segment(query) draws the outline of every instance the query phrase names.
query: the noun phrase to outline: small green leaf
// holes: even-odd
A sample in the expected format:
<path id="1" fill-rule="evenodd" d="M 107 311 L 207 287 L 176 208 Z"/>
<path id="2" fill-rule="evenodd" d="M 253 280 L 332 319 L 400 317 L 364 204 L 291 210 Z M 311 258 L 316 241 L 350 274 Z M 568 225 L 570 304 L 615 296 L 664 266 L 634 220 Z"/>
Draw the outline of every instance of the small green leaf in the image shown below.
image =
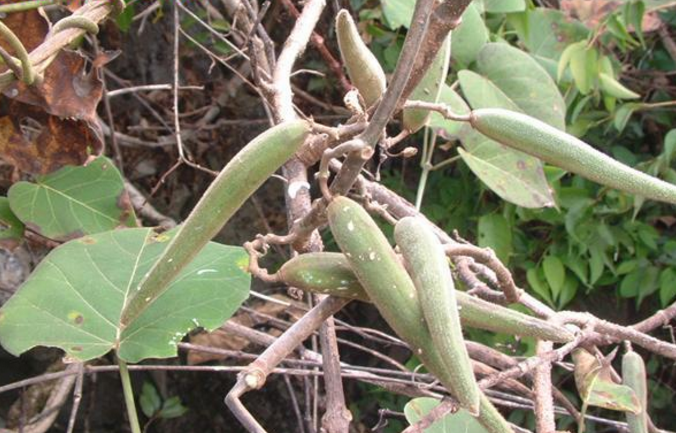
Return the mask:
<path id="1" fill-rule="evenodd" d="M 139 403 L 143 412 L 146 417 L 150 418 L 154 416 L 160 409 L 162 405 L 161 398 L 156 388 L 149 382 L 145 381 L 143 384 L 141 393 L 139 399 Z"/>
<path id="2" fill-rule="evenodd" d="M 579 287 L 579 283 L 578 279 L 566 273 L 564 284 L 559 294 L 557 302 L 557 306 L 559 310 L 563 309 L 575 296 Z"/>
<path id="3" fill-rule="evenodd" d="M 62 245 L 54 250 L 43 260 L 17 292 L 0 310 L 0 341 L 6 350 L 16 356 L 36 346 L 59 347 L 71 357 L 83 361 L 99 357 L 116 347 L 118 357 L 132 364 L 147 358 L 163 358 L 175 356 L 177 344 L 186 333 L 197 327 L 213 330 L 231 316 L 249 295 L 250 275 L 245 272 L 249 257 L 242 248 L 209 243 L 159 298 L 146 300 L 151 304 L 140 317 L 123 329 L 120 324 L 121 313 L 135 293 L 141 280 L 164 250 L 175 232 L 157 234 L 149 228 L 112 231 L 80 238 Z"/>
<path id="4" fill-rule="evenodd" d="M 5 248 L 10 250 L 16 247 L 20 243 L 23 238 L 24 228 L 23 224 L 10 209 L 9 200 L 5 197 L 0 197 L 0 248 Z"/>
<path id="5" fill-rule="evenodd" d="M 526 272 L 527 280 L 532 290 L 540 296 L 551 304 L 553 304 L 551 293 L 547 285 L 543 280 L 544 276 L 540 274 L 542 273 L 541 269 L 535 268 L 531 268 Z"/>
<path id="6" fill-rule="evenodd" d="M 451 432 L 474 433 L 489 433 L 469 412 L 461 409 L 455 413 L 447 415 L 436 422 L 426 429 L 424 433 L 446 433 Z M 407 420 L 411 425 L 416 423 L 437 406 L 440 402 L 439 400 L 427 397 L 419 397 L 408 402 L 404 408 L 404 412 Z"/>
<path id="7" fill-rule="evenodd" d="M 613 123 L 618 132 L 622 132 L 626 126 L 627 123 L 635 111 L 636 111 L 644 107 L 644 104 L 640 103 L 627 103 L 622 105 L 616 110 Z"/>
<path id="8" fill-rule="evenodd" d="M 38 177 L 35 183 L 21 181 L 14 184 L 10 189 L 8 195 L 11 209 L 26 226 L 37 233 L 50 239 L 62 241 L 73 239 L 88 234 L 93 234 L 115 229 L 120 226 L 134 227 L 137 223 L 120 174 L 112 162 L 104 157 L 100 157 L 83 167 L 68 166 L 47 175 Z"/>
<path id="9" fill-rule="evenodd" d="M 566 275 L 565 268 L 561 260 L 557 256 L 549 255 L 543 260 L 542 266 L 545 278 L 551 290 L 554 299 L 557 299 L 564 285 Z"/>
<path id="10" fill-rule="evenodd" d="M 183 415 L 188 412 L 188 408 L 184 406 L 178 396 L 174 396 L 169 398 L 165 400 L 158 417 L 165 419 L 169 419 L 181 417 Z"/>
<path id="11" fill-rule="evenodd" d="M 490 214 L 479 217 L 478 226 L 478 243 L 481 248 L 490 247 L 501 261 L 506 264 L 508 263 L 513 250 L 512 243 L 512 231 L 507 221 L 502 215 L 496 214 Z"/>
<path id="12" fill-rule="evenodd" d="M 571 71 L 576 84 L 580 92 L 584 95 L 588 94 L 592 90 L 597 74 L 597 63 L 598 53 L 595 48 L 582 47 L 584 48 L 575 50 L 571 53 L 570 62 Z"/>
<path id="13" fill-rule="evenodd" d="M 665 268 L 660 274 L 659 280 L 660 292 L 660 301 L 663 308 L 671 304 L 672 300 L 676 297 L 676 271 L 672 268 Z"/>

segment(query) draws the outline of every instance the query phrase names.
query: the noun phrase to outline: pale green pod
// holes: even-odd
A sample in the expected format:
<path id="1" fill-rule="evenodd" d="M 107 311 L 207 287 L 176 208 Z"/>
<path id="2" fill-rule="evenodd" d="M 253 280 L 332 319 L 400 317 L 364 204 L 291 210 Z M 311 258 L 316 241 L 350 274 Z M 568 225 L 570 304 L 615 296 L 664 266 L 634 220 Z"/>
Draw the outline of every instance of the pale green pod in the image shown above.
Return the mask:
<path id="1" fill-rule="evenodd" d="M 304 254 L 291 259 L 284 265 L 277 274 L 280 280 L 289 285 L 311 292 L 359 300 L 365 302 L 372 302 L 362 287 L 344 255 L 340 253 L 321 252 Z M 455 294 L 462 326 L 485 330 L 503 334 L 542 339 L 558 343 L 566 343 L 574 340 L 574 334 L 564 327 L 475 297 L 457 290 Z"/>
<path id="2" fill-rule="evenodd" d="M 279 280 L 290 286 L 306 291 L 321 294 L 359 300 L 366 302 L 371 302 L 342 253 L 323 252 L 300 254 L 285 263 L 276 274 Z"/>
<path id="3" fill-rule="evenodd" d="M 425 75 L 419 83 L 411 93 L 408 99 L 414 101 L 421 101 L 434 103 L 438 102 L 443 83 L 445 83 L 448 72 L 451 54 L 451 36 L 450 32 Z M 414 133 L 426 125 L 431 114 L 429 110 L 415 109 L 403 109 L 403 127 L 410 132 Z"/>
<path id="4" fill-rule="evenodd" d="M 414 284 L 385 237 L 371 217 L 359 204 L 345 197 L 335 197 L 327 208 L 329 223 L 335 239 L 363 287 L 386 321 L 399 336 L 409 344 L 414 352 L 423 362 L 430 372 L 436 376 L 452 395 L 457 395 L 452 377 L 448 374 L 441 357 L 435 347 L 424 319 Z M 481 400 L 481 412 L 477 419 L 490 433 L 514 433 L 506 421 L 485 397 Z"/>
<path id="5" fill-rule="evenodd" d="M 457 393 L 456 397 L 461 407 L 475 415 L 479 414 L 481 393 L 477 384 L 470 358 L 465 345 L 457 304 L 454 285 L 447 257 L 439 240 L 424 221 L 414 217 L 407 217 L 400 220 L 395 227 L 395 239 L 405 261 L 406 267 L 415 285 L 425 321 L 428 327 L 435 346 L 441 357 L 448 375 L 453 381 Z"/>
<path id="6" fill-rule="evenodd" d="M 259 135 L 234 156 L 211 184 L 161 256 L 139 285 L 135 295 L 123 312 L 121 322 L 126 326 L 143 312 L 168 286 L 181 271 L 219 231 L 258 187 L 299 150 L 311 129 L 309 122 L 302 120 L 281 123 Z"/>
<path id="7" fill-rule="evenodd" d="M 633 390 L 637 397 L 642 411 L 638 414 L 634 414 L 630 412 L 625 412 L 627 422 L 629 429 L 629 433 L 648 433 L 647 395 L 647 379 L 645 365 L 641 356 L 633 351 L 629 351 L 622 357 L 622 376 L 623 384 L 629 387 Z"/>
<path id="8" fill-rule="evenodd" d="M 367 107 L 376 103 L 386 89 L 386 76 L 378 61 L 361 38 L 357 28 L 351 16 L 347 10 L 343 9 L 337 13 L 335 28 L 341 56 L 349 77 L 352 83 L 363 97 Z"/>
<path id="9" fill-rule="evenodd" d="M 502 109 L 480 109 L 470 112 L 470 123 L 476 130 L 498 142 L 536 157 L 546 162 L 601 184 L 632 194 L 655 200 L 676 204 L 676 186 L 622 164 L 580 140 L 541 121 L 524 114 Z"/>

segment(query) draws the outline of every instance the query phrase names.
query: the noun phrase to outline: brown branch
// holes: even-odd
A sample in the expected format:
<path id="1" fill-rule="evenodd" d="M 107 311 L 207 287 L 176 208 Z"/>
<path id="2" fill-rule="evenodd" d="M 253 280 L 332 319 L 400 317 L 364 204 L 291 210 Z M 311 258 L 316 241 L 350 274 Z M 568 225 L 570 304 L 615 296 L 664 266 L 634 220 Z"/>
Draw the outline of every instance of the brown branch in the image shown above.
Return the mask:
<path id="1" fill-rule="evenodd" d="M 337 78 L 339 83 L 345 92 L 350 91 L 353 87 L 343 72 L 342 64 L 336 59 L 326 46 L 324 37 L 315 31 L 313 31 L 311 37 L 311 41 L 328 66 Z M 290 0 L 280 0 L 286 9 L 296 18 L 298 18 L 300 14 L 298 10 Z"/>
<path id="2" fill-rule="evenodd" d="M 461 16 L 472 0 L 446 0 L 437 6 L 431 16 L 426 37 L 422 47 L 424 47 L 415 58 L 415 63 L 413 67 L 414 72 L 409 79 L 404 90 L 401 95 L 400 108 L 411 93 L 422 79 L 432 63 L 448 34 L 453 29 L 459 25 Z"/>
<path id="3" fill-rule="evenodd" d="M 553 391 L 551 375 L 551 363 L 547 361 L 543 361 L 533 369 L 533 377 L 535 396 L 534 401 L 535 405 L 536 433 L 556 433 L 556 425 L 554 415 Z M 544 355 L 552 351 L 553 347 L 553 343 L 546 341 L 538 341 L 536 345 L 536 354 L 542 359 Z"/>

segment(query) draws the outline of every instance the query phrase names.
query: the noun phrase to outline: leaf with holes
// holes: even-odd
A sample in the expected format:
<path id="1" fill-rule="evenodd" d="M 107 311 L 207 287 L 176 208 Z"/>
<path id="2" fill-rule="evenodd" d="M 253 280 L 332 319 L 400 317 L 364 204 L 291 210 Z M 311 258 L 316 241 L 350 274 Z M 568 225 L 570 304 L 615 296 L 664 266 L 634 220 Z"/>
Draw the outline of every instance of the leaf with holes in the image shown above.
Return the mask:
<path id="1" fill-rule="evenodd" d="M 20 243 L 23 238 L 24 226 L 21 222 L 11 210 L 9 204 L 7 197 L 0 197 L 0 248 L 4 248 L 12 250 Z"/>
<path id="2" fill-rule="evenodd" d="M 141 316 L 124 329 L 120 325 L 120 318 L 125 306 L 134 295 L 140 281 L 166 247 L 175 232 L 159 234 L 148 228 L 139 228 L 106 232 L 73 240 L 55 249 L 44 259 L 14 296 L 0 310 L 0 344 L 15 356 L 37 346 L 59 347 L 71 357 L 83 361 L 101 356 L 115 348 L 119 357 L 128 362 L 136 362 L 148 358 L 163 358 L 175 356 L 177 344 L 185 334 L 198 326 L 212 331 L 231 316 L 248 296 L 250 277 L 245 271 L 248 265 L 248 257 L 242 248 L 212 243 L 208 244 L 193 261 L 171 284 L 167 291 L 157 298 L 146 300 L 151 304 Z"/>
<path id="3" fill-rule="evenodd" d="M 464 433 L 488 433 L 486 429 L 468 412 L 461 409 L 454 413 L 445 416 L 424 430 L 427 433 L 463 432 Z M 440 404 L 439 400 L 427 397 L 420 397 L 412 400 L 407 403 L 404 409 L 406 419 L 410 424 L 414 424 L 418 422 L 433 409 Z"/>
<path id="4" fill-rule="evenodd" d="M 11 209 L 26 226 L 41 235 L 54 240 L 62 241 L 76 238 L 88 234 L 94 234 L 114 229 L 120 226 L 132 227 L 136 225 L 135 217 L 120 173 L 109 159 L 100 156 L 85 167 L 68 166 L 49 175 L 37 177 L 35 183 L 20 181 L 11 187 L 8 194 Z"/>

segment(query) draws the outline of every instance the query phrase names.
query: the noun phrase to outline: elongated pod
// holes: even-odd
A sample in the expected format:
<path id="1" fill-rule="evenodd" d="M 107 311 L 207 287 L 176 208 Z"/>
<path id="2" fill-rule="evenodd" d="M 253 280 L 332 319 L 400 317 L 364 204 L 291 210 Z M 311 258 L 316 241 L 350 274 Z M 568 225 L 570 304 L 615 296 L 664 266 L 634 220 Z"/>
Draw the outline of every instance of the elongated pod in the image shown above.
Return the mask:
<path id="1" fill-rule="evenodd" d="M 422 309 L 423 316 L 428 327 L 435 346 L 441 357 L 448 374 L 453 380 L 460 405 L 471 413 L 476 415 L 479 411 L 481 393 L 477 384 L 462 332 L 454 284 L 446 255 L 439 240 L 424 222 L 414 217 L 407 217 L 400 220 L 395 227 L 395 239 L 405 261 L 406 266 L 416 288 Z"/>
<path id="2" fill-rule="evenodd" d="M 329 223 L 335 239 L 363 287 L 387 322 L 398 335 L 407 342 L 429 370 L 435 375 L 454 397 L 458 395 L 453 379 L 449 374 L 439 353 L 436 349 L 424 320 L 414 284 L 378 226 L 360 205 L 345 197 L 335 197 L 327 208 Z M 486 398 L 482 398 L 478 420 L 491 433 L 513 433 L 509 425 Z"/>
<path id="3" fill-rule="evenodd" d="M 522 151 L 552 164 L 596 182 L 625 192 L 660 201 L 676 204 L 676 186 L 629 167 L 596 150 L 586 143 L 539 120 L 523 114 L 501 109 L 479 109 L 470 112 L 470 123 L 476 130 L 502 144 Z"/>
<path id="4" fill-rule="evenodd" d="M 300 148 L 310 131 L 310 125 L 307 121 L 299 120 L 280 124 L 266 131 L 245 146 L 223 169 L 209 187 L 158 260 L 141 282 L 134 297 L 122 314 L 121 323 L 125 326 L 139 316 L 168 286 L 179 273 L 222 228 L 253 192 Z"/>
<path id="5" fill-rule="evenodd" d="M 378 61 L 361 38 L 357 28 L 348 10 L 342 9 L 337 14 L 335 27 L 341 56 L 349 77 L 352 82 L 364 99 L 367 107 L 372 105 L 380 98 L 386 87 L 386 76 Z"/>
<path id="6" fill-rule="evenodd" d="M 436 103 L 438 101 L 442 86 L 446 79 L 451 55 L 451 34 L 449 34 L 439 50 L 433 62 L 420 82 L 411 93 L 408 99 Z M 429 110 L 413 109 L 403 109 L 403 124 L 404 128 L 412 133 L 417 131 L 421 128 L 426 125 L 431 114 Z"/>
<path id="7" fill-rule="evenodd" d="M 360 300 L 366 302 L 372 302 L 359 282 L 345 256 L 340 253 L 321 252 L 304 254 L 291 259 L 281 268 L 277 275 L 279 279 L 289 285 L 311 292 Z M 504 334 L 538 338 L 559 343 L 566 343 L 574 340 L 574 335 L 564 327 L 472 296 L 460 291 L 456 291 L 459 314 L 462 326 L 480 329 Z"/>
<path id="8" fill-rule="evenodd" d="M 360 300 L 366 302 L 371 302 L 342 253 L 319 252 L 302 254 L 295 257 L 286 262 L 277 273 L 279 280 L 290 286 L 315 293 Z"/>
<path id="9" fill-rule="evenodd" d="M 631 388 L 635 393 L 640 404 L 641 410 L 640 414 L 634 414 L 630 412 L 625 412 L 627 422 L 629 429 L 629 433 L 648 433 L 647 396 L 646 370 L 644 362 L 641 356 L 633 351 L 629 351 L 622 357 L 622 376 L 623 384 Z"/>

